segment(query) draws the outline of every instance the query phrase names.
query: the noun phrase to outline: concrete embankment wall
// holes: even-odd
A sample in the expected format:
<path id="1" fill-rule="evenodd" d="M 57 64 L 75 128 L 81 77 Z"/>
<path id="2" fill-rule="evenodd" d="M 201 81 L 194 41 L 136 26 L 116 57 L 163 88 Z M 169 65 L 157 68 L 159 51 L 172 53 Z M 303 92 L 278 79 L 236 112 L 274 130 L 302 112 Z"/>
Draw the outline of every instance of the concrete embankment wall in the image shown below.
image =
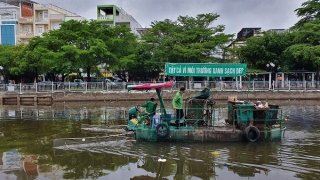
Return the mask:
<path id="1" fill-rule="evenodd" d="M 311 100 L 320 99 L 320 91 L 267 91 L 244 92 L 244 91 L 239 92 L 231 91 L 212 91 L 210 97 L 216 100 L 227 100 L 229 96 L 236 96 L 240 100 L 248 99 L 249 100 L 295 100 L 293 99 L 300 100 Z M 52 93 L 52 98 L 53 102 L 70 101 L 132 101 L 147 100 L 153 97 L 157 99 L 157 95 L 156 95 L 155 91 L 151 92 L 150 91 L 146 92 L 142 92 L 92 92 L 88 93 L 78 92 Z M 164 100 L 171 100 L 177 91 L 170 91 L 168 92 L 163 92 L 162 94 Z M 187 98 L 196 94 L 200 91 L 192 91 L 184 93 L 184 98 Z"/>
<path id="2" fill-rule="evenodd" d="M 65 102 L 88 101 L 144 101 L 149 99 L 152 97 L 159 99 L 154 91 L 135 92 L 130 92 L 65 92 L 43 93 L 12 94 L 0 94 L 0 100 L 1 104 L 6 105 L 35 104 L 51 104 L 55 102 Z M 228 97 L 232 96 L 236 96 L 238 100 L 320 100 L 320 91 L 253 91 L 238 91 L 240 92 L 232 91 L 211 91 L 211 96 L 209 97 L 218 100 L 228 100 Z M 162 94 L 164 100 L 171 100 L 174 96 L 177 91 L 164 91 Z M 184 95 L 185 99 L 199 93 L 201 91 L 187 91 Z"/>

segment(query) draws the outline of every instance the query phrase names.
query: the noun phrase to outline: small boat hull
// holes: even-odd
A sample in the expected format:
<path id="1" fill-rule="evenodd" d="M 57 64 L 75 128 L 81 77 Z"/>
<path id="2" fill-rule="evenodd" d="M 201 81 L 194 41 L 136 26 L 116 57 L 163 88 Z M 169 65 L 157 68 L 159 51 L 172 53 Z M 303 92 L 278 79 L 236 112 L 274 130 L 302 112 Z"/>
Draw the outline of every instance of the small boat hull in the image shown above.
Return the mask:
<path id="1" fill-rule="evenodd" d="M 169 134 L 165 137 L 160 137 L 157 133 L 156 128 L 137 128 L 135 132 L 135 136 L 136 140 L 151 141 L 175 141 L 198 142 L 239 142 L 248 141 L 243 131 L 238 129 L 234 129 L 231 127 L 223 127 L 211 128 L 213 127 L 208 128 L 204 127 L 202 128 L 200 127 L 195 129 L 189 128 L 190 129 L 185 128 L 177 129 L 171 125 Z M 280 128 L 276 128 L 269 131 L 260 132 L 260 138 L 255 141 L 277 141 L 281 140 L 283 132 Z"/>

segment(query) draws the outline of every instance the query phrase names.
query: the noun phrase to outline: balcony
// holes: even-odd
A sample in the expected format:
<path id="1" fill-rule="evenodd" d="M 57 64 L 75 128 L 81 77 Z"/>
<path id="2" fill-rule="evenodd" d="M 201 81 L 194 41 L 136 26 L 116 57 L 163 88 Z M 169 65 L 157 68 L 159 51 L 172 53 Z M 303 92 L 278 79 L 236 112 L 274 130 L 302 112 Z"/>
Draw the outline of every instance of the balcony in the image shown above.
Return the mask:
<path id="1" fill-rule="evenodd" d="M 51 6 L 49 4 L 34 4 L 34 10 L 46 10 Z"/>
<path id="2" fill-rule="evenodd" d="M 112 15 L 102 15 L 98 17 L 98 20 L 103 21 L 113 21 L 114 20 L 114 16 Z"/>
<path id="3" fill-rule="evenodd" d="M 32 17 L 19 17 L 18 19 L 18 23 L 21 24 L 33 24 L 33 22 L 34 18 Z"/>
<path id="4" fill-rule="evenodd" d="M 51 20 L 62 21 L 63 21 L 65 17 L 64 14 L 50 14 L 49 16 Z"/>
<path id="5" fill-rule="evenodd" d="M 18 34 L 18 38 L 23 39 L 30 39 L 34 37 L 34 33 L 32 32 L 19 32 Z"/>
<path id="6" fill-rule="evenodd" d="M 49 23 L 49 19 L 47 18 L 36 18 L 35 20 L 35 24 L 48 24 Z"/>
<path id="7" fill-rule="evenodd" d="M 132 16 L 128 15 L 117 15 L 119 16 L 115 16 L 115 22 L 127 22 L 125 23 L 129 22 L 133 22 L 134 18 L 133 20 Z"/>
<path id="8" fill-rule="evenodd" d="M 57 13 L 65 14 L 71 16 L 77 16 L 77 14 L 76 14 L 64 9 L 52 4 L 34 4 L 34 10 L 36 11 L 41 10 L 39 11 L 44 10 L 50 10 L 48 9 L 55 11 Z"/>
<path id="9" fill-rule="evenodd" d="M 10 14 L 6 15 L 1 15 L 0 14 L 1 20 L 13 20 L 17 18 L 12 14 L 8 15 Z"/>

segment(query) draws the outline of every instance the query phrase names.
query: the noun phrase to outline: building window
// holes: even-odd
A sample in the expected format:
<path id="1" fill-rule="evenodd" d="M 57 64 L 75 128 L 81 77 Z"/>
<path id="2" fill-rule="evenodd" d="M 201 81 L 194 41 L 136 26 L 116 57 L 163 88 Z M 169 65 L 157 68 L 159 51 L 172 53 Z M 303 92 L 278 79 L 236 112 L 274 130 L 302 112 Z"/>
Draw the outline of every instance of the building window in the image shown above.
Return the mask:
<path id="1" fill-rule="evenodd" d="M 43 18 L 48 18 L 48 11 L 44 11 L 43 14 Z"/>
<path id="2" fill-rule="evenodd" d="M 38 33 L 41 34 L 43 33 L 43 27 L 38 27 Z"/>
<path id="3" fill-rule="evenodd" d="M 30 30 L 29 26 L 26 26 L 25 28 L 25 32 L 30 32 Z"/>
<path id="4" fill-rule="evenodd" d="M 41 11 L 39 14 L 39 18 L 42 19 L 43 17 L 43 13 Z"/>

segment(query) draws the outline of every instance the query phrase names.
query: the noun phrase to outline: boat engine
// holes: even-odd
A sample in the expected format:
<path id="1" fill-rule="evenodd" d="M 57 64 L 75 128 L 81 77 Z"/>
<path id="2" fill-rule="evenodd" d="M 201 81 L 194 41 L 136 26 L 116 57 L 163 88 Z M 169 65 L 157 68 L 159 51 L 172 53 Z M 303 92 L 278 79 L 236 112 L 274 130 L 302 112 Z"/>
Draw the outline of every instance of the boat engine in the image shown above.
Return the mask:
<path id="1" fill-rule="evenodd" d="M 130 120 L 138 117 L 138 113 L 140 112 L 140 106 L 138 105 L 130 108 L 129 107 L 128 114 L 128 120 Z"/>

